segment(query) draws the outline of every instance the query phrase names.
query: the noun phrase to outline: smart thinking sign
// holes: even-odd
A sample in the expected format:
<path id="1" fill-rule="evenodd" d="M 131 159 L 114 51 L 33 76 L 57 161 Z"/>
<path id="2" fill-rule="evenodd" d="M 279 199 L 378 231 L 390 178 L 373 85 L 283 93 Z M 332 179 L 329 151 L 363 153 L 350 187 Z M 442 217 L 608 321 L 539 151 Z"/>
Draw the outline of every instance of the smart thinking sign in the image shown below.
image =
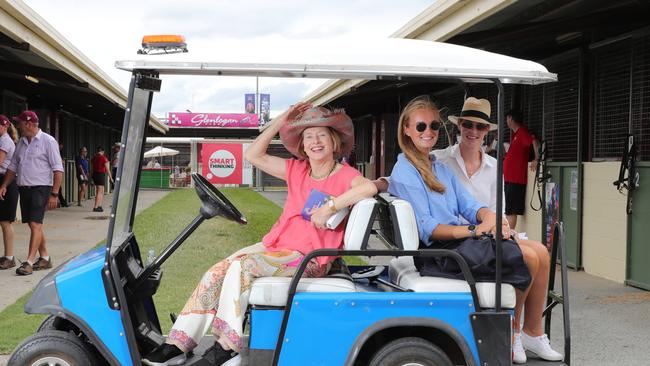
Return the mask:
<path id="1" fill-rule="evenodd" d="M 209 181 L 214 184 L 227 184 L 248 185 L 252 184 L 252 167 L 250 163 L 243 159 L 243 152 L 249 144 L 233 143 L 205 143 L 201 145 L 202 175 Z"/>

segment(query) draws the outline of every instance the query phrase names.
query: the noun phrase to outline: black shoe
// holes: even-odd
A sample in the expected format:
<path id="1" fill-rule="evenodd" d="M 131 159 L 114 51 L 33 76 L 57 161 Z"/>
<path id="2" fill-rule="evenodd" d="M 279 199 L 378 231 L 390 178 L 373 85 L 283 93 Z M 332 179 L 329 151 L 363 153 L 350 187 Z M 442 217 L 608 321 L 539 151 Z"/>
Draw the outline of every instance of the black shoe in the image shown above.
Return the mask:
<path id="1" fill-rule="evenodd" d="M 155 349 L 145 357 L 142 361 L 143 364 L 151 366 L 161 366 L 182 365 L 186 360 L 186 356 L 177 346 L 168 344 L 162 344 Z"/>
<path id="2" fill-rule="evenodd" d="M 202 357 L 205 360 L 211 365 L 221 365 L 236 356 L 237 353 L 230 350 L 224 350 L 219 344 L 215 343 L 215 344 L 206 350 Z"/>

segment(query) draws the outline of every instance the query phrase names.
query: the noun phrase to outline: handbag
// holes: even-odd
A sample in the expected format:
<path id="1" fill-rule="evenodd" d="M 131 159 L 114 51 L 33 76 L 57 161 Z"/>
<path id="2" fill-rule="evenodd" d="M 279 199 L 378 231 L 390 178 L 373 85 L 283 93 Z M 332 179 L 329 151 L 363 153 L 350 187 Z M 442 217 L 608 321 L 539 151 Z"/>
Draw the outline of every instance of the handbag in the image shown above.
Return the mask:
<path id="1" fill-rule="evenodd" d="M 447 244 L 447 247 L 459 253 L 464 259 L 477 282 L 494 282 L 496 271 L 496 240 L 491 236 L 482 236 L 478 238 L 468 238 L 458 242 L 455 248 Z M 502 249 L 502 282 L 510 284 L 523 291 L 530 285 L 531 276 L 518 244 L 510 239 L 501 241 Z M 420 271 L 422 275 L 461 279 L 465 278 L 458 263 L 455 259 L 448 257 L 437 257 L 430 260 L 420 260 L 421 266 Z"/>

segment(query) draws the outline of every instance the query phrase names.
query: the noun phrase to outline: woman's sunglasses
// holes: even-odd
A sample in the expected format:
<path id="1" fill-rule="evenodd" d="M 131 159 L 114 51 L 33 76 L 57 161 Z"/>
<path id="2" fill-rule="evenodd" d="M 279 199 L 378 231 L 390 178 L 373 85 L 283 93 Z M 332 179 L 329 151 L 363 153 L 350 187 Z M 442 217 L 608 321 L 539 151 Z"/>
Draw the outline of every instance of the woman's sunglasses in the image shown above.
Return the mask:
<path id="1" fill-rule="evenodd" d="M 430 129 L 433 131 L 438 131 L 441 127 L 441 122 L 437 121 L 432 121 L 429 125 Z M 419 132 L 423 132 L 427 129 L 427 124 L 424 122 L 418 122 L 416 125 L 416 130 Z"/>
<path id="2" fill-rule="evenodd" d="M 484 131 L 489 129 L 490 127 L 489 125 L 481 123 L 477 123 L 465 120 L 461 121 L 461 126 L 467 129 L 470 129 L 475 128 L 479 131 Z"/>

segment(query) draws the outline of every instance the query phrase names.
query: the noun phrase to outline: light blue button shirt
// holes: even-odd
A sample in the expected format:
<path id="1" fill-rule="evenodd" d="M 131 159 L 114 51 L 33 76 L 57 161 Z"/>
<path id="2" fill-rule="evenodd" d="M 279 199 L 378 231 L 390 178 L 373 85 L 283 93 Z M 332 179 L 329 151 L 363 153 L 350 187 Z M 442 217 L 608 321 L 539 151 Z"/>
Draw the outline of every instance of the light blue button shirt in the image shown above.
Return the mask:
<path id="1" fill-rule="evenodd" d="M 51 135 L 43 132 L 39 129 L 38 133 L 33 137 L 30 143 L 26 137 L 22 137 L 17 144 L 14 154 L 8 169 L 16 173 L 17 186 L 53 186 L 53 172 L 58 171 L 63 172 L 63 166 L 57 142 Z"/>
<path id="2" fill-rule="evenodd" d="M 417 222 L 420 240 L 428 246 L 432 244 L 431 234 L 439 224 L 460 225 L 459 214 L 472 224 L 478 224 L 476 216 L 479 209 L 486 206 L 475 200 L 471 194 L 467 192 L 458 179 L 448 167 L 432 158 L 432 169 L 437 178 L 445 187 L 445 191 L 441 193 L 429 190 L 421 175 L 412 163 L 408 160 L 404 154 L 399 154 L 397 162 L 392 171 L 390 178 L 389 193 L 405 200 L 411 204 L 414 210 Z"/>

